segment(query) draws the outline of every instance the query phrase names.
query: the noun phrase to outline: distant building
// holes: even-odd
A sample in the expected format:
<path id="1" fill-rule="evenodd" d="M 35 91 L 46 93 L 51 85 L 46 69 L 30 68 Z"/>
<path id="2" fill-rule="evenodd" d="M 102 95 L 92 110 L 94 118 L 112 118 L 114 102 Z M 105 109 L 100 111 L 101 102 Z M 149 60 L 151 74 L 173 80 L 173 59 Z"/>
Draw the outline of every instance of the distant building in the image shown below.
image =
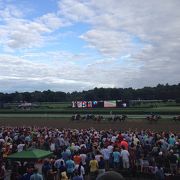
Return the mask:
<path id="1" fill-rule="evenodd" d="M 34 107 L 38 107 L 38 105 L 37 104 L 24 102 L 24 103 L 19 104 L 18 107 L 18 108 L 25 109 L 30 109 Z"/>

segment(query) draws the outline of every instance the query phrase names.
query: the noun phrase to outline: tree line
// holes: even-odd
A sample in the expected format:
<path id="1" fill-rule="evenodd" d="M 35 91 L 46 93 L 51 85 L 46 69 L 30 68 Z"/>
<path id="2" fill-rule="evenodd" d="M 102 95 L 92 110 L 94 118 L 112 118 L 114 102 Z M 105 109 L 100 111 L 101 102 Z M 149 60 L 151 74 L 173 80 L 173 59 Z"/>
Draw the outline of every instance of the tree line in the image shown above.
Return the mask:
<path id="1" fill-rule="evenodd" d="M 4 93 L 0 93 L 0 103 L 26 102 L 62 102 L 78 100 L 132 100 L 167 100 L 172 99 L 178 101 L 180 101 L 180 83 L 176 85 L 172 85 L 166 84 L 167 85 L 159 84 L 155 87 L 145 87 L 140 89 L 126 88 L 93 88 L 95 89 L 79 92 L 75 91 L 71 93 L 66 93 L 61 91 L 57 91 L 55 92 L 50 90 L 44 91 L 24 92 Z"/>

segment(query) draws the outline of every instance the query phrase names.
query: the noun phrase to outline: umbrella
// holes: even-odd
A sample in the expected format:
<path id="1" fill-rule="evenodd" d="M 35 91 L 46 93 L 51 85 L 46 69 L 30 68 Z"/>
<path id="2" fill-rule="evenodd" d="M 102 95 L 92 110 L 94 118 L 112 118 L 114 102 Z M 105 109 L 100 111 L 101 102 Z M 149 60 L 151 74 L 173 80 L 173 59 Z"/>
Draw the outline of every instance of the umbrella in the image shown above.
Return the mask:
<path id="1" fill-rule="evenodd" d="M 14 160 L 35 160 L 42 159 L 49 156 L 53 154 L 52 152 L 39 149 L 35 149 L 31 150 L 24 150 L 20 152 L 15 153 L 8 156 L 7 155 L 7 159 Z"/>

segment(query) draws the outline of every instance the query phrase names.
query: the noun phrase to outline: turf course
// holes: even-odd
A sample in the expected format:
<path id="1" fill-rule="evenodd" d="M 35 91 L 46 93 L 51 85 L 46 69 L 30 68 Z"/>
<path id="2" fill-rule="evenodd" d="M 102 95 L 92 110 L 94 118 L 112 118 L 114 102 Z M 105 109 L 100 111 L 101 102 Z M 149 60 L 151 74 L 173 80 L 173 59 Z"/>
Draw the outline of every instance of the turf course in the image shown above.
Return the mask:
<path id="1" fill-rule="evenodd" d="M 172 107 L 166 107 L 146 108 L 110 108 L 99 108 L 91 109 L 83 108 L 85 109 L 76 108 L 76 109 L 68 107 L 64 108 L 52 108 L 44 107 L 46 108 L 41 107 L 28 109 L 20 109 L 16 108 L 4 109 L 0 109 L 0 115 L 3 114 L 13 114 L 11 115 L 20 114 L 32 114 L 33 117 L 34 115 L 35 114 L 42 114 L 42 116 L 45 116 L 47 114 L 57 114 L 62 116 L 62 114 L 70 116 L 73 114 L 77 113 L 82 114 L 94 114 L 109 115 L 111 111 L 113 115 L 114 114 L 118 114 L 137 115 L 142 115 L 146 116 L 150 114 L 151 113 L 153 113 L 161 115 L 168 115 L 172 116 L 176 115 L 180 115 L 180 106 L 176 106 Z"/>
<path id="2" fill-rule="evenodd" d="M 22 114 L 0 114 L 0 118 L 21 118 L 25 117 L 23 118 L 31 117 L 46 118 L 71 118 L 73 114 L 45 114 L 47 113 L 41 114 L 32 114 L 34 113 L 26 114 L 28 113 L 24 114 L 20 113 Z M 145 119 L 146 117 L 146 115 L 140 115 L 134 114 L 132 115 L 128 115 L 128 119 Z M 172 119 L 173 117 L 173 115 L 162 115 L 162 117 L 161 115 L 162 119 Z M 108 115 L 100 114 L 105 118 L 111 117 L 111 115 Z"/>

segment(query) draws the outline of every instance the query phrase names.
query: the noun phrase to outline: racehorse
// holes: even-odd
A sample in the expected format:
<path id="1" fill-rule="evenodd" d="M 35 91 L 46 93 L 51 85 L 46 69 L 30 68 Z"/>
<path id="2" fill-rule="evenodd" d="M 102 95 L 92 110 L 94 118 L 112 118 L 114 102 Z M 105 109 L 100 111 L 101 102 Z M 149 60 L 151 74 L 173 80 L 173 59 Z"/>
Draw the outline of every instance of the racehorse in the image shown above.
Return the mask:
<path id="1" fill-rule="evenodd" d="M 127 115 L 122 115 L 121 118 L 122 123 L 123 122 L 128 118 Z"/>
<path id="2" fill-rule="evenodd" d="M 120 121 L 124 122 L 126 120 L 127 116 L 128 115 L 124 115 L 116 116 L 116 115 L 113 117 L 108 118 L 108 121 L 112 121 L 116 122 L 117 121 L 122 122 Z"/>
<path id="3" fill-rule="evenodd" d="M 81 118 L 80 114 L 76 114 L 72 116 L 71 119 L 72 121 L 76 121 L 81 120 Z"/>
<path id="4" fill-rule="evenodd" d="M 91 114 L 87 114 L 86 116 L 86 120 L 94 120 L 95 119 L 95 115 Z"/>
<path id="5" fill-rule="evenodd" d="M 157 122 L 161 117 L 158 115 L 149 115 L 151 116 L 147 116 L 146 119 L 150 122 Z"/>
<path id="6" fill-rule="evenodd" d="M 87 121 L 96 119 L 94 118 L 96 117 L 92 114 L 86 114 L 88 115 L 81 116 L 81 120 L 86 120 Z"/>
<path id="7" fill-rule="evenodd" d="M 99 115 L 97 116 L 95 116 L 94 121 L 96 122 L 100 122 L 105 118 L 103 116 Z"/>
<path id="8" fill-rule="evenodd" d="M 99 122 L 104 119 L 103 116 L 97 115 L 99 116 L 92 115 L 94 114 L 89 114 L 82 116 L 80 114 L 76 114 L 72 116 L 71 119 L 73 121 L 87 120 L 85 121 L 92 120 L 98 122 Z"/>
<path id="9" fill-rule="evenodd" d="M 172 120 L 176 122 L 180 121 L 180 115 L 173 117 L 173 119 Z"/>

